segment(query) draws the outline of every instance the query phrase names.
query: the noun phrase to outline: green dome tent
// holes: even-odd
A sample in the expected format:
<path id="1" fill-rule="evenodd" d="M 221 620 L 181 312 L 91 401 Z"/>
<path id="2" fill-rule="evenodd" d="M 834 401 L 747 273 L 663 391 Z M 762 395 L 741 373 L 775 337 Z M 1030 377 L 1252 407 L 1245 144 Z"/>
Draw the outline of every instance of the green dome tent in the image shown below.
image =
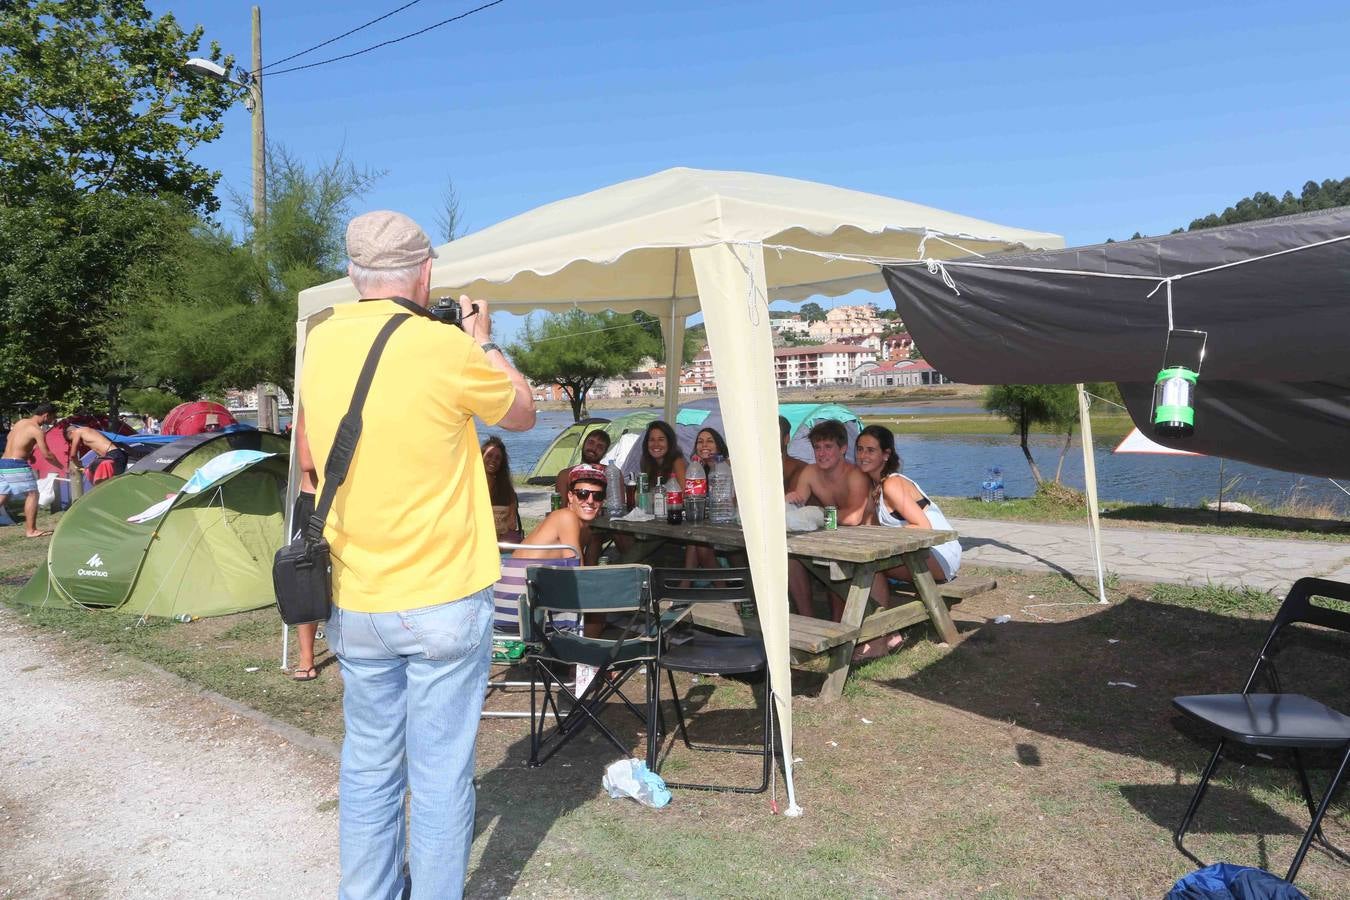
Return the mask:
<path id="1" fill-rule="evenodd" d="M 199 479 L 200 489 L 190 493 L 188 480 L 166 472 L 130 472 L 102 484 L 75 504 L 59 521 L 49 547 L 47 560 L 16 598 L 29 606 L 56 606 L 114 610 L 143 617 L 218 616 L 263 607 L 274 602 L 271 572 L 272 557 L 284 539 L 284 493 L 288 470 L 287 456 L 271 455 L 255 459 L 213 479 Z M 164 510 L 137 523 L 128 519 L 147 516 L 158 503 Z"/>
<path id="2" fill-rule="evenodd" d="M 128 472 L 169 472 L 186 479 L 212 459 L 229 451 L 244 449 L 284 455 L 289 453 L 289 439 L 281 435 L 239 426 L 237 431 L 207 432 L 183 437 L 157 448 L 129 467 Z"/>

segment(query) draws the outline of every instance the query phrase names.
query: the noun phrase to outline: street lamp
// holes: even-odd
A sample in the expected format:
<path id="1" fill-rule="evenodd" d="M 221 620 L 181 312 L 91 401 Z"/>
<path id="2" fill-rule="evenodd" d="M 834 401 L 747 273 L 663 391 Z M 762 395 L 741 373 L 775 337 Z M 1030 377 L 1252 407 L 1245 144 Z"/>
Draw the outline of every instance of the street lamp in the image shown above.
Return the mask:
<path id="1" fill-rule="evenodd" d="M 252 187 L 255 236 L 259 234 L 266 221 L 266 193 L 265 134 L 262 80 L 261 21 L 260 6 L 252 6 L 252 67 L 248 70 L 240 68 L 234 77 L 222 66 L 205 58 L 191 58 L 184 63 L 186 70 L 196 75 L 232 83 L 249 89 L 244 104 L 252 115 Z M 271 385 L 259 384 L 256 389 L 259 430 L 278 430 L 279 424 L 273 415 Z"/>

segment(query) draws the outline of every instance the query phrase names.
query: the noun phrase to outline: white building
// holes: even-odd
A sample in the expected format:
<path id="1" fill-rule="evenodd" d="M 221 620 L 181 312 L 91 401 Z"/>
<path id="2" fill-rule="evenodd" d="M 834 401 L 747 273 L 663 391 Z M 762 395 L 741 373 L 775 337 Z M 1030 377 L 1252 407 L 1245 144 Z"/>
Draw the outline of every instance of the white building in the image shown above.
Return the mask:
<path id="1" fill-rule="evenodd" d="M 778 388 L 852 383 L 855 370 L 864 363 L 874 362 L 878 357 L 877 351 L 863 346 L 836 344 L 827 344 L 818 346 L 788 347 L 775 350 L 775 377 Z"/>
<path id="2" fill-rule="evenodd" d="M 887 329 L 887 323 L 878 317 L 878 308 L 873 304 L 841 306 L 828 310 L 824 320 L 811 323 L 807 331 L 812 339 L 828 341 L 847 336 L 856 336 L 879 335 Z"/>
<path id="3" fill-rule="evenodd" d="M 868 362 L 857 367 L 853 373 L 853 381 L 857 386 L 865 388 L 892 387 L 898 386 L 911 387 L 951 383 L 949 379 L 937 372 L 933 366 L 923 360 L 898 360 L 885 362 Z"/>

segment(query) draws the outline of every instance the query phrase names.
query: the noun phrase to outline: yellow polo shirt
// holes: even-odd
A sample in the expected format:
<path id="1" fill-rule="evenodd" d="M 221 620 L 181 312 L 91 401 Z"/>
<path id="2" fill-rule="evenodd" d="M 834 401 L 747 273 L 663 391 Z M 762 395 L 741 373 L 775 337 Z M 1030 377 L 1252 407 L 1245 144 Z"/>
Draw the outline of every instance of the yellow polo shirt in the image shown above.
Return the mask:
<path id="1" fill-rule="evenodd" d="M 482 350 L 460 329 L 423 317 L 412 317 L 394 332 L 382 355 L 362 412 L 363 428 L 347 478 L 338 491 L 324 531 L 332 549 L 335 604 L 358 612 L 387 612 L 414 609 L 457 600 L 495 583 L 501 575 L 492 508 L 473 416 L 493 425 L 508 412 L 516 392 L 505 372 L 491 365 Z M 361 367 L 381 327 L 402 308 L 389 301 L 374 300 L 341 305 L 308 336 L 299 390 L 306 434 L 320 480 L 341 418 L 347 411 Z"/>

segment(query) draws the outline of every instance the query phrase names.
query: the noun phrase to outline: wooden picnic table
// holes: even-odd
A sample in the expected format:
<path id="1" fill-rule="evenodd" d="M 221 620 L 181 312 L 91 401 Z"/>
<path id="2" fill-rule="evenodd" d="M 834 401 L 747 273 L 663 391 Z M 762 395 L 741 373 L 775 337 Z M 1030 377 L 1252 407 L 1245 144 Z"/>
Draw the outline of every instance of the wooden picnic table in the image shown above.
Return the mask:
<path id="1" fill-rule="evenodd" d="M 919 600 L 942 640 L 953 643 L 958 635 L 945 603 L 927 566 L 927 549 L 957 538 L 954 531 L 880 526 L 855 526 L 836 529 L 787 534 L 788 555 L 804 560 L 808 572 L 827 587 L 839 588 L 846 579 L 848 585 L 843 616 L 839 623 L 789 614 L 790 639 L 796 649 L 816 656 L 828 654 L 828 671 L 820 697 L 832 700 L 841 697 L 856 642 L 886 634 L 913 623 L 913 617 L 900 607 L 867 613 L 874 574 L 903 564 L 908 567 Z M 739 525 L 685 524 L 671 525 L 663 520 L 639 522 L 598 517 L 591 528 L 640 537 L 623 555 L 622 562 L 642 562 L 667 544 L 704 544 L 719 550 L 744 550 L 745 540 Z M 745 633 L 757 624 L 732 621 L 725 609 L 703 615 L 696 606 L 693 621 L 721 630 Z"/>

